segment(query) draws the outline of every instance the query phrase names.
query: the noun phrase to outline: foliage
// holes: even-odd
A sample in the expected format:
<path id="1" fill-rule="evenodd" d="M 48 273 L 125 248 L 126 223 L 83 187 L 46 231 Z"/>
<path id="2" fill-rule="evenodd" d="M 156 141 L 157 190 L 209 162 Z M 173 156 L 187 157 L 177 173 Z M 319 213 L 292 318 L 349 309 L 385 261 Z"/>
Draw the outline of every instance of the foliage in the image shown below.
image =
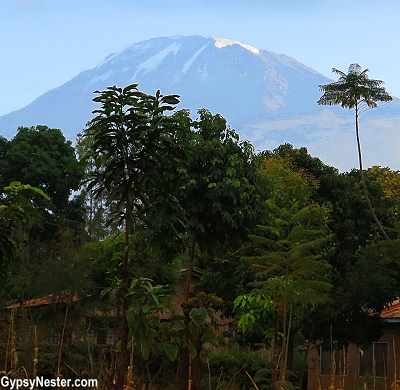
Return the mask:
<path id="1" fill-rule="evenodd" d="M 369 343 L 379 338 L 384 325 L 378 314 L 369 316 L 369 310 L 378 312 L 399 296 L 400 292 L 395 274 L 399 273 L 396 256 L 387 254 L 384 261 L 382 255 L 375 258 L 372 253 L 378 249 L 368 249 L 379 244 L 380 236 L 376 225 L 370 216 L 370 212 L 359 188 L 360 171 L 354 170 L 348 173 L 340 173 L 336 168 L 325 165 L 322 161 L 309 155 L 306 148 L 295 149 L 289 143 L 274 149 L 273 154 L 289 158 L 294 163 L 294 169 L 303 169 L 317 179 L 320 184 L 312 196 L 313 201 L 326 206 L 331 210 L 327 224 L 332 234 L 332 245 L 326 255 L 331 267 L 331 282 L 333 286 L 330 292 L 330 301 L 319 306 L 318 312 L 312 312 L 302 321 L 302 328 L 306 337 L 312 340 L 330 340 L 332 331 L 332 337 L 339 342 L 360 344 Z M 397 200 L 384 193 L 390 194 L 389 188 L 396 189 L 396 173 L 387 173 L 389 179 L 385 181 L 385 169 L 373 168 L 365 173 L 371 199 L 375 206 L 375 211 L 379 219 L 387 226 L 394 225 Z M 389 232 L 390 236 L 395 238 L 395 233 Z M 364 251 L 372 255 L 365 256 Z"/>
<path id="2" fill-rule="evenodd" d="M 32 186 L 13 181 L 0 196 L 0 278 L 8 297 L 22 301 L 35 297 L 52 296 L 68 303 L 47 305 L 43 310 L 21 311 L 21 328 L 52 314 L 57 324 L 63 321 L 66 307 L 70 308 L 65 342 L 72 343 L 72 325 L 91 309 L 97 313 L 116 311 L 122 314 L 115 324 L 121 323 L 120 340 L 111 353 L 119 359 L 118 390 L 123 388 L 126 371 L 128 346 L 136 345 L 136 358 L 146 374 L 149 388 L 166 366 L 175 364 L 181 388 L 187 389 L 190 364 L 192 390 L 198 390 L 201 381 L 200 367 L 210 363 L 211 382 L 216 388 L 227 389 L 236 385 L 252 387 L 244 372 L 248 371 L 261 388 L 268 382 L 290 388 L 291 353 L 295 341 L 304 348 L 303 333 L 309 340 L 334 338 L 340 343 L 369 343 L 383 330 L 379 312 L 400 294 L 398 254 L 400 175 L 389 168 L 373 167 L 363 172 L 359 142 L 360 170 L 342 173 L 309 155 L 306 148 L 295 149 L 289 144 L 255 155 L 251 143 L 241 140 L 223 117 L 202 108 L 194 121 L 186 110 L 171 113 L 179 102 L 177 95 L 145 94 L 133 84 L 125 88 L 111 87 L 97 93 L 94 101 L 101 105 L 78 141 L 79 164 L 72 147 L 59 130 L 43 126 L 21 127 L 11 142 L 0 136 L 0 181 L 4 186 L 14 179 L 29 182 Z M 370 80 L 357 64 L 352 64 L 347 74 L 334 70 L 340 77 L 338 82 L 320 86 L 324 93 L 318 104 L 338 104 L 356 110 L 356 134 L 359 143 L 358 116 L 366 109 L 376 107 L 378 101 L 391 101 L 380 80 Z M 224 355 L 207 351 L 206 343 L 219 347 L 220 337 L 218 324 L 221 307 L 226 315 L 236 315 L 236 339 L 248 342 L 253 347 L 268 347 L 272 359 L 238 352 Z M 181 312 L 170 314 L 170 297 L 176 294 L 176 283 L 182 264 L 187 267 Z M 86 355 L 92 348 L 86 337 L 66 359 L 84 368 Z M 77 222 L 83 221 L 82 199 L 86 196 L 88 211 L 86 228 L 92 242 L 83 245 L 77 238 Z M 386 228 L 394 246 L 381 241 L 378 230 L 370 217 L 371 208 L 365 199 L 374 204 L 374 215 Z M 191 291 L 191 276 L 195 266 L 203 268 L 205 278 Z M 83 196 L 72 199 L 71 194 L 85 174 Z M 47 235 L 41 235 L 38 222 L 45 222 Z M 74 329 L 87 332 L 89 324 L 81 324 Z M 111 299 L 101 301 L 100 290 Z M 103 359 L 101 351 L 97 351 L 95 359 Z"/>
<path id="3" fill-rule="evenodd" d="M 129 329 L 126 316 L 129 306 L 127 295 L 132 278 L 129 267 L 132 260 L 129 250 L 131 233 L 137 230 L 155 235 L 163 233 L 170 239 L 177 234 L 176 227 L 183 224 L 184 214 L 175 195 L 179 172 L 184 165 L 186 155 L 185 148 L 176 136 L 176 122 L 173 117 L 164 115 L 166 111 L 171 111 L 179 101 L 177 95 L 164 96 L 158 91 L 152 96 L 139 91 L 136 83 L 123 88 L 109 87 L 104 91 L 95 91 L 99 95 L 93 99 L 102 106 L 93 112 L 97 115 L 89 123 L 83 134 L 89 140 L 85 155 L 81 159 L 81 164 L 93 161 L 96 169 L 89 170 L 86 182 L 87 186 L 86 190 L 96 196 L 107 195 L 106 206 L 113 203 L 116 211 L 111 215 L 110 221 L 122 226 L 125 234 L 124 250 L 121 254 L 121 286 L 122 302 L 121 349 L 117 389 L 122 390 L 124 385 L 127 362 L 127 350 Z"/>
<path id="4" fill-rule="evenodd" d="M 281 385 L 287 388 L 288 361 L 293 349 L 293 335 L 299 331 L 299 324 L 309 313 L 310 309 L 315 309 L 317 304 L 326 301 L 329 288 L 329 266 L 323 255 L 329 248 L 329 232 L 327 228 L 329 209 L 312 202 L 311 198 L 319 186 L 317 180 L 306 170 L 296 167 L 294 158 L 281 156 L 277 153 L 263 153 L 260 157 L 260 176 L 266 184 L 264 192 L 268 199 L 266 203 L 270 216 L 268 224 L 258 225 L 258 233 L 249 236 L 253 243 L 253 254 L 243 258 L 255 270 L 254 281 L 250 284 L 254 289 L 251 294 L 241 295 L 234 302 L 239 317 L 237 323 L 242 332 L 262 335 L 261 340 L 271 346 L 273 363 L 272 382 L 276 386 Z M 286 146 L 286 151 L 291 150 Z"/>
<path id="5" fill-rule="evenodd" d="M 274 298 L 282 298 L 282 294 L 286 294 L 287 302 L 306 304 L 310 298 L 313 303 L 324 299 L 322 291 L 329 289 L 329 284 L 309 277 L 316 273 L 326 270 L 330 267 L 327 262 L 323 260 L 322 253 L 328 242 L 329 237 L 326 230 L 327 210 L 316 204 L 309 205 L 300 209 L 296 202 L 290 209 L 280 209 L 272 203 L 268 202 L 273 211 L 275 219 L 270 226 L 258 226 L 264 234 L 250 237 L 255 244 L 258 255 L 246 259 L 257 272 L 255 277 L 261 282 L 255 282 L 254 286 L 264 292 L 269 292 Z M 284 276 L 285 282 L 285 290 L 281 285 L 280 276 Z M 316 296 L 312 297 L 317 292 Z"/>
<path id="6" fill-rule="evenodd" d="M 72 197 L 73 191 L 77 189 L 80 181 L 83 176 L 83 169 L 78 169 L 72 172 L 65 172 L 66 167 L 76 161 L 75 153 L 70 141 L 66 140 L 61 130 L 40 125 L 33 127 L 19 127 L 16 135 L 2 146 L 3 151 L 0 155 L 2 170 L 0 178 L 0 185 L 3 187 L 10 182 L 18 180 L 24 183 L 29 183 L 33 186 L 41 189 L 50 197 L 50 201 L 41 202 L 40 197 L 36 199 L 37 207 L 43 211 L 43 217 L 53 223 L 56 215 L 78 222 L 83 222 L 83 209 L 81 199 L 76 196 Z"/>
<path id="7" fill-rule="evenodd" d="M 273 201 L 279 207 L 284 207 L 289 204 L 298 203 L 303 206 L 307 205 L 310 199 L 319 186 L 319 182 L 308 172 L 302 168 L 295 168 L 293 158 L 286 156 L 281 156 L 277 154 L 270 153 L 270 154 L 262 158 L 259 171 L 265 191 L 264 197 Z"/>
<path id="8" fill-rule="evenodd" d="M 129 328 L 130 328 L 136 344 L 140 346 L 142 356 L 145 360 L 149 359 L 152 347 L 154 348 L 155 339 L 159 336 L 156 329 L 160 326 L 160 316 L 170 308 L 167 302 L 168 296 L 164 286 L 159 285 L 153 286 L 150 279 L 144 278 L 134 278 L 131 282 L 129 289 L 126 295 L 130 300 L 129 309 L 125 312 Z M 114 301 L 121 292 L 122 280 L 115 277 L 111 286 L 102 291 L 102 296 L 109 294 L 111 299 Z"/>
<path id="9" fill-rule="evenodd" d="M 180 188 L 179 198 L 187 217 L 186 232 L 195 237 L 202 250 L 215 251 L 217 243 L 229 242 L 230 245 L 238 245 L 237 236 L 243 237 L 255 221 L 255 213 L 259 207 L 259 198 L 257 186 L 256 169 L 253 159 L 253 149 L 250 143 L 246 141 L 240 141 L 237 133 L 227 125 L 227 120 L 218 114 L 212 115 L 207 109 L 199 109 L 199 118 L 195 121 L 190 120 L 189 111 L 179 111 L 174 116 L 181 125 L 190 128 L 191 132 L 185 132 L 187 142 L 193 150 L 186 171 L 186 182 Z"/>
<path id="10" fill-rule="evenodd" d="M 237 308 L 242 303 L 248 312 L 243 312 L 242 306 L 240 322 L 243 331 L 253 330 L 255 321 L 260 321 L 259 326 L 264 326 L 264 338 L 282 339 L 281 353 L 283 359 L 279 362 L 280 372 L 279 381 L 285 381 L 289 351 L 289 338 L 295 324 L 309 314 L 310 309 L 315 308 L 317 303 L 327 301 L 330 287 L 328 273 L 329 265 L 321 256 L 328 241 L 328 235 L 326 229 L 327 211 L 315 204 L 300 208 L 295 202 L 290 209 L 282 209 L 268 201 L 274 219 L 269 226 L 259 226 L 262 235 L 250 235 L 255 247 L 256 255 L 245 259 L 256 271 L 256 280 L 252 283 L 255 294 L 249 300 L 242 296 L 237 299 Z M 276 305 L 275 316 L 270 315 L 273 306 L 271 302 Z M 255 307 L 259 316 L 253 315 Z"/>
<path id="11" fill-rule="evenodd" d="M 169 211 L 172 218 L 168 222 L 172 225 L 176 220 L 175 215 L 179 208 L 172 195 L 175 184 L 170 180 L 175 177 L 177 164 L 182 164 L 185 155 L 184 150 L 175 135 L 175 122 L 171 116 L 165 116 L 164 112 L 172 110 L 179 101 L 176 95 L 163 96 L 159 91 L 153 96 L 142 93 L 137 88 L 137 83 L 124 88 L 110 87 L 104 91 L 96 91 L 99 95 L 92 100 L 101 104 L 101 108 L 93 112 L 98 115 L 90 121 L 82 136 L 93 139 L 89 149 L 82 161 L 94 160 L 97 169 L 90 172 L 86 181 L 88 190 L 93 190 L 96 197 L 106 191 L 108 195 L 107 203 L 116 202 L 117 210 L 112 219 L 121 224 L 126 222 L 128 231 L 133 231 L 133 221 L 138 218 L 152 224 L 164 224 L 165 220 L 160 220 L 161 216 L 167 218 Z M 157 209 L 157 215 L 149 214 L 149 210 Z"/>
<path id="12" fill-rule="evenodd" d="M 266 345 L 269 345 L 269 340 L 274 337 L 282 335 L 278 331 L 274 329 L 274 322 L 277 304 L 271 298 L 271 297 L 265 294 L 257 292 L 251 292 L 253 293 L 238 296 L 234 302 L 234 308 L 239 318 L 237 322 L 237 329 L 244 333 L 261 333 L 263 337 L 267 341 Z"/>
<path id="13" fill-rule="evenodd" d="M 363 109 L 378 107 L 377 102 L 386 102 L 394 100 L 387 92 L 385 88 L 381 86 L 384 82 L 380 80 L 369 79 L 368 74 L 369 69 L 362 70 L 361 66 L 355 62 L 349 66 L 347 74 L 335 68 L 331 70 L 340 76 L 337 82 L 318 86 L 324 93 L 322 97 L 318 100 L 318 104 L 325 105 L 336 105 L 340 104 L 343 108 L 347 108 L 352 109 L 357 107 Z"/>
<path id="14" fill-rule="evenodd" d="M 245 372 L 247 372 L 254 378 L 258 372 L 271 372 L 271 362 L 267 356 L 261 356 L 261 352 L 252 352 L 236 350 L 229 350 L 228 352 L 218 351 L 213 352 L 208 356 L 211 375 L 212 388 L 220 390 L 232 390 L 237 388 L 250 390 L 254 388 Z"/>
<path id="15" fill-rule="evenodd" d="M 394 171 L 387 167 L 374 166 L 365 171 L 365 176 L 369 187 L 375 184 L 380 192 L 380 198 L 382 205 L 377 204 L 376 210 L 379 206 L 379 214 L 381 218 L 386 214 L 384 221 L 390 221 L 392 226 L 393 224 L 400 219 L 399 201 L 400 197 L 400 171 Z"/>
<path id="16" fill-rule="evenodd" d="M 50 198 L 40 189 L 27 184 L 22 184 L 18 181 L 14 181 L 4 188 L 5 191 L 9 191 L 8 195 L 3 198 L 3 204 L 0 204 L 0 279 L 3 284 L 6 280 L 9 269 L 9 265 L 17 258 L 18 246 L 22 243 L 18 236 L 16 226 L 23 226 L 28 229 L 32 223 L 32 217 L 37 211 L 34 204 L 26 195 L 27 189 L 48 200 Z"/>
<path id="17" fill-rule="evenodd" d="M 119 231 L 119 226 L 117 222 L 112 222 L 113 210 L 116 211 L 113 201 L 106 205 L 109 193 L 105 190 L 102 194 L 95 197 L 93 191 L 94 190 L 87 190 L 85 186 L 81 190 L 82 195 L 85 199 L 86 207 L 86 229 L 90 240 L 93 241 L 104 240 L 108 237 L 118 235 Z M 82 134 L 78 134 L 76 149 L 77 154 L 80 159 L 89 154 L 93 139 L 88 135 L 84 137 Z M 95 162 L 93 157 L 87 156 L 85 164 L 85 174 L 84 179 L 87 179 L 96 168 Z"/>

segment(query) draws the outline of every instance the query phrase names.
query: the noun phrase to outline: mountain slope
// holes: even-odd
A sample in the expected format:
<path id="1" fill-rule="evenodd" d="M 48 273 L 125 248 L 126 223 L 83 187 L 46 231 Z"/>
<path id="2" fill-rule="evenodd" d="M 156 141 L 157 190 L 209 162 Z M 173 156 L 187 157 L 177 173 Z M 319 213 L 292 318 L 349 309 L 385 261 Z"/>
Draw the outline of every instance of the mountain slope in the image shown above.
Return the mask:
<path id="1" fill-rule="evenodd" d="M 163 94 L 181 94 L 180 108 L 189 108 L 194 117 L 198 108 L 205 107 L 226 117 L 231 126 L 237 130 L 242 138 L 250 139 L 257 149 L 273 148 L 284 142 L 290 142 L 297 146 L 307 146 L 312 154 L 321 157 L 323 161 L 343 169 L 350 169 L 357 164 L 353 132 L 353 120 L 352 113 L 337 107 L 329 108 L 317 106 L 316 102 L 320 96 L 317 86 L 331 80 L 291 58 L 225 39 L 194 36 L 195 37 L 157 38 L 135 44 L 120 52 L 109 56 L 93 69 L 85 71 L 61 86 L 46 93 L 25 107 L 0 118 L 0 134 L 11 137 L 19 125 L 29 126 L 40 124 L 61 128 L 69 139 L 74 139 L 92 117 L 91 111 L 97 107 L 92 101 L 93 91 L 105 89 L 109 85 L 125 86 L 131 83 L 138 83 L 141 90 L 153 94 L 159 88 Z M 389 106 L 368 112 L 361 124 L 366 165 L 380 164 L 400 167 L 400 162 L 393 144 L 389 139 L 400 121 L 396 111 L 399 105 L 397 100 Z M 378 127 L 382 130 L 378 135 L 374 133 Z M 377 144 L 382 148 L 377 151 Z"/>

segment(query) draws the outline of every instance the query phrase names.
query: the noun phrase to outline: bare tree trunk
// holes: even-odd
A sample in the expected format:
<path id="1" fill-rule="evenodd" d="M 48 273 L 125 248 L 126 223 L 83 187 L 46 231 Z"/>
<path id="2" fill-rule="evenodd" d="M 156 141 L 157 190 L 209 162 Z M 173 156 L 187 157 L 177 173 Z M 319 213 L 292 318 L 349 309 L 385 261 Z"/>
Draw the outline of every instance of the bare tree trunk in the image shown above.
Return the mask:
<path id="1" fill-rule="evenodd" d="M 129 328 L 126 316 L 129 306 L 128 298 L 126 296 L 129 286 L 129 250 L 130 238 L 128 228 L 128 221 L 126 221 L 125 242 L 123 264 L 122 287 L 122 320 L 120 332 L 121 350 L 119 355 L 117 383 L 116 390 L 123 390 L 124 388 L 126 373 L 126 369 L 128 365 L 128 342 Z"/>
<path id="2" fill-rule="evenodd" d="M 393 246 L 394 246 L 392 242 L 384 230 L 376 215 L 368 195 L 365 180 L 363 169 L 362 158 L 361 146 L 359 133 L 358 120 L 359 115 L 358 112 L 358 102 L 355 106 L 355 111 L 356 119 L 355 117 L 356 125 L 356 134 L 358 151 L 360 171 L 361 175 L 361 181 L 365 198 L 366 198 L 367 203 L 372 216 L 378 227 L 378 228 L 385 239 Z"/>
<path id="3" fill-rule="evenodd" d="M 187 304 L 189 297 L 190 285 L 195 264 L 196 241 L 196 237 L 195 234 L 193 234 L 191 242 L 189 249 L 189 265 L 187 273 L 186 280 L 184 286 L 184 304 Z"/>
<path id="4" fill-rule="evenodd" d="M 182 368 L 180 378 L 180 390 L 187 390 L 190 382 L 190 390 L 200 390 L 201 372 L 201 361 L 200 357 L 201 349 L 201 342 L 198 335 L 195 338 L 189 330 L 188 326 L 191 320 L 189 316 L 189 309 L 186 305 L 184 308 L 184 319 L 186 327 L 185 332 L 185 337 L 192 343 L 195 348 L 197 353 L 193 359 L 191 355 L 188 347 L 183 348 L 181 355 L 182 357 Z"/>
<path id="5" fill-rule="evenodd" d="M 200 359 L 201 343 L 198 338 L 194 337 L 189 330 L 188 326 L 191 320 L 189 316 L 190 312 L 188 305 L 188 301 L 190 297 L 190 285 L 195 264 L 196 244 L 196 236 L 193 234 L 189 250 L 189 265 L 186 279 L 184 287 L 184 301 L 182 304 L 184 319 L 186 327 L 185 333 L 185 337 L 193 343 L 197 351 L 197 357 L 191 358 L 188 347 L 185 347 L 182 351 L 182 368 L 180 386 L 181 390 L 187 390 L 189 381 L 191 379 L 191 390 L 198 390 L 200 385 L 201 373 L 201 361 Z M 190 369 L 190 379 L 189 376 L 189 367 Z"/>
<path id="6" fill-rule="evenodd" d="M 283 340 L 275 338 L 273 339 L 271 359 L 272 363 L 271 384 L 271 388 L 274 390 L 279 390 L 278 381 L 280 380 L 280 376 L 281 370 L 280 371 L 281 364 L 282 352 L 282 348 Z M 275 322 L 275 330 L 281 330 L 281 325 L 279 320 L 279 316 L 277 314 Z"/>

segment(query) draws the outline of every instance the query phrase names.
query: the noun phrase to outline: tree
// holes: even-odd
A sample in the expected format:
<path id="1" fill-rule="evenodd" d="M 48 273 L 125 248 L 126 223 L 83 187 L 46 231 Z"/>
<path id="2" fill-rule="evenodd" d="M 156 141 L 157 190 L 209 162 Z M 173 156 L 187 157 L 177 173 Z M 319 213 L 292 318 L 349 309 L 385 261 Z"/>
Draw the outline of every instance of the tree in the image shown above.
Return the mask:
<path id="1" fill-rule="evenodd" d="M 194 267 L 200 265 L 199 256 L 204 259 L 203 264 L 204 268 L 208 268 L 213 258 L 227 249 L 232 250 L 239 247 L 242 240 L 246 240 L 248 235 L 254 227 L 256 218 L 262 218 L 263 212 L 258 191 L 257 167 L 255 163 L 252 145 L 246 141 L 240 141 L 237 133 L 227 125 L 226 119 L 205 109 L 200 109 L 198 119 L 192 122 L 188 111 L 180 111 L 175 114 L 177 121 L 191 130 L 184 132 L 184 139 L 192 149 L 185 172 L 185 178 L 177 194 L 178 198 L 186 216 L 185 233 L 189 263 L 185 288 L 185 301 L 183 305 L 186 323 L 190 322 L 188 315 L 189 285 Z M 200 360 L 199 356 L 190 360 L 190 350 L 185 346 L 182 352 L 183 359 L 181 388 L 186 390 L 189 377 L 189 362 L 191 361 L 191 370 L 192 390 L 198 390 L 201 373 Z M 188 330 L 187 338 L 193 337 Z"/>
<path id="2" fill-rule="evenodd" d="M 372 216 L 385 239 L 391 242 L 376 215 L 368 195 L 363 169 L 361 147 L 359 129 L 359 116 L 367 110 L 378 106 L 377 102 L 389 102 L 393 99 L 382 85 L 384 82 L 380 80 L 369 79 L 368 74 L 368 69 L 363 70 L 359 64 L 355 63 L 350 65 L 347 74 L 335 68 L 332 71 L 340 76 L 337 82 L 318 86 L 324 93 L 317 103 L 321 105 L 335 105 L 339 104 L 344 108 L 355 109 L 355 127 L 362 186 L 365 197 Z"/>
<path id="3" fill-rule="evenodd" d="M 48 195 L 44 193 L 41 189 L 34 187 L 30 185 L 15 181 L 8 186 L 4 187 L 4 190 L 9 192 L 7 196 L 2 196 L 3 199 L 0 205 L 0 280 L 3 286 L 7 278 L 9 264 L 17 257 L 18 247 L 19 241 L 16 232 L 16 227 L 22 224 L 28 229 L 32 222 L 32 215 L 37 211 L 31 201 L 26 195 L 27 190 L 31 190 L 44 198 L 49 199 Z"/>
<path id="4" fill-rule="evenodd" d="M 71 199 L 72 192 L 77 189 L 83 176 L 83 169 L 65 172 L 66 168 L 76 161 L 75 151 L 70 141 L 66 140 L 61 130 L 40 125 L 32 127 L 19 127 L 15 136 L 2 147 L 4 151 L 0 155 L 0 159 L 5 159 L 0 163 L 4 168 L 0 177 L 3 186 L 13 181 L 19 180 L 23 183 L 29 183 L 33 186 L 40 188 L 51 198 L 43 207 L 52 213 L 61 214 L 68 218 L 79 214 L 78 208 L 80 207 L 80 221 L 83 222 L 83 214 L 82 205 L 76 204 L 76 200 Z"/>
<path id="5" fill-rule="evenodd" d="M 246 259 L 256 271 L 256 280 L 253 284 L 257 291 L 269 295 L 277 305 L 278 326 L 275 331 L 282 331 L 281 351 L 282 357 L 279 363 L 281 381 L 285 381 L 289 358 L 292 354 L 293 346 L 290 342 L 293 338 L 293 324 L 296 319 L 299 324 L 301 318 L 316 304 L 327 300 L 327 293 L 331 287 L 327 273 L 329 265 L 323 258 L 323 253 L 327 244 L 329 237 L 326 227 L 327 210 L 316 204 L 311 204 L 300 209 L 297 203 L 287 208 L 278 208 L 272 202 L 268 202 L 272 210 L 273 220 L 269 226 L 259 226 L 260 230 L 264 232 L 264 236 L 251 234 L 250 238 L 254 241 L 258 255 Z"/>
<path id="6" fill-rule="evenodd" d="M 81 193 L 85 199 L 86 207 L 86 230 L 89 236 L 89 240 L 95 242 L 100 240 L 104 240 L 108 237 L 118 235 L 119 231 L 119 226 L 117 222 L 109 223 L 112 218 L 112 214 L 113 210 L 116 211 L 113 202 L 107 204 L 108 196 L 109 195 L 106 190 L 100 195 L 94 196 L 94 191 L 92 190 L 88 191 L 84 186 Z M 93 143 L 93 139 L 87 135 L 78 134 L 77 139 L 76 151 L 79 159 L 90 153 L 90 148 Z M 85 179 L 91 175 L 97 168 L 93 157 L 86 158 L 85 167 Z"/>
<path id="7" fill-rule="evenodd" d="M 171 111 L 179 101 L 177 95 L 162 96 L 159 90 L 154 97 L 139 91 L 136 83 L 123 88 L 109 87 L 104 91 L 95 91 L 98 95 L 92 100 L 101 104 L 101 108 L 93 111 L 98 115 L 90 121 L 83 135 L 93 140 L 86 155 L 81 159 L 83 163 L 91 159 L 95 160 L 96 169 L 92 171 L 86 181 L 88 190 L 98 197 L 107 192 L 108 198 L 107 204 L 114 202 L 117 209 L 110 220 L 123 226 L 125 237 L 124 249 L 122 254 L 121 277 L 122 302 L 121 349 L 118 370 L 117 390 L 123 390 L 127 364 L 127 350 L 129 329 L 126 314 L 129 307 L 129 300 L 127 295 L 132 277 L 129 272 L 132 257 L 130 251 L 130 236 L 141 228 L 148 231 L 159 230 L 169 226 L 172 232 L 176 231 L 175 227 L 184 217 L 178 202 L 174 195 L 177 183 L 176 176 L 185 159 L 185 149 L 176 135 L 176 122 L 173 117 L 163 115 L 167 111 Z"/>
<path id="8" fill-rule="evenodd" d="M 235 301 L 235 306 L 240 315 L 238 326 L 246 333 L 262 336 L 264 343 L 272 345 L 272 383 L 285 387 L 287 369 L 291 371 L 293 351 L 293 336 L 301 330 L 301 321 L 315 305 L 327 299 L 326 291 L 330 288 L 328 274 L 329 265 L 324 257 L 328 247 L 329 232 L 327 228 L 328 208 L 312 201 L 312 197 L 320 185 L 312 174 L 305 169 L 296 166 L 294 156 L 287 156 L 272 152 L 266 152 L 261 155 L 259 174 L 262 181 L 262 193 L 265 198 L 269 213 L 268 223 L 258 225 L 258 232 L 249 236 L 252 241 L 253 253 L 244 257 L 255 272 L 254 279 L 250 285 L 254 288 L 252 292 L 238 297 Z"/>
<path id="9" fill-rule="evenodd" d="M 375 222 L 371 217 L 370 211 L 361 190 L 360 173 L 357 169 L 342 174 L 335 168 L 325 164 L 319 159 L 311 156 L 305 148 L 296 149 L 288 143 L 270 152 L 264 152 L 265 155 L 276 155 L 290 159 L 293 169 L 304 170 L 306 174 L 314 176 L 319 183 L 310 199 L 321 205 L 326 205 L 331 211 L 327 223 L 332 235 L 332 248 L 327 254 L 327 259 L 331 265 L 332 285 L 329 302 L 320 305 L 318 311 L 309 313 L 302 323 L 304 336 L 310 340 L 325 340 L 329 346 L 331 337 L 344 345 L 351 343 L 359 345 L 376 341 L 381 335 L 384 324 L 377 314 L 400 295 L 398 277 L 400 269 L 396 259 L 399 255 L 385 254 L 380 247 L 387 243 L 381 241 L 381 235 Z M 397 218 L 398 197 L 396 200 L 398 176 L 395 172 L 390 172 L 385 168 L 379 169 L 375 167 L 364 172 L 371 200 L 375 207 L 375 211 L 379 219 L 387 226 L 392 226 Z M 397 250 L 397 242 L 394 243 L 393 251 Z"/>
<path id="10" fill-rule="evenodd" d="M 221 246 L 229 245 L 231 249 L 240 247 L 240 240 L 247 237 L 254 226 L 257 217 L 263 216 L 257 184 L 258 180 L 252 145 L 246 141 L 240 141 L 237 133 L 227 125 L 227 120 L 218 114 L 214 115 L 206 109 L 199 109 L 199 118 L 195 121 L 191 120 L 187 111 L 180 111 L 176 115 L 180 122 L 185 124 L 191 131 L 185 133 L 188 138 L 187 142 L 193 150 L 190 156 L 186 170 L 186 182 L 180 188 L 178 195 L 182 206 L 185 211 L 187 220 L 185 227 L 189 240 L 189 272 L 187 278 L 191 279 L 191 271 L 195 265 L 195 253 L 197 244 L 204 253 L 217 253 Z"/>
<path id="11" fill-rule="evenodd" d="M 319 183 L 312 174 L 308 172 L 303 168 L 296 168 L 293 157 L 289 156 L 281 156 L 272 154 L 262 159 L 259 170 L 259 174 L 262 179 L 264 190 L 264 195 L 266 199 L 273 201 L 276 206 L 283 207 L 296 203 L 302 206 L 308 205 L 312 196 L 319 187 Z"/>

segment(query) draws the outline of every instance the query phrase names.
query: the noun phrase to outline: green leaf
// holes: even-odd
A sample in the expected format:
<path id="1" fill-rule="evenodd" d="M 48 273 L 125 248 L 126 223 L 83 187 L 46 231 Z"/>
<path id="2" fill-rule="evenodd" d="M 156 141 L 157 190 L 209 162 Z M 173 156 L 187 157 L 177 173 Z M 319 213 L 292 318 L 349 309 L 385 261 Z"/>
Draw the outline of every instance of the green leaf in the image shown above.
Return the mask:
<path id="1" fill-rule="evenodd" d="M 151 315 L 149 318 L 149 325 L 153 328 L 157 328 L 160 324 L 160 317 L 157 313 L 157 315 Z"/>
<path id="2" fill-rule="evenodd" d="M 131 283 L 131 288 L 137 287 L 136 286 L 138 283 L 139 279 L 136 278 L 132 280 Z M 116 254 L 119 258 L 122 257 L 122 252 L 117 252 L 113 255 L 115 256 Z"/>
<path id="3" fill-rule="evenodd" d="M 195 297 L 191 298 L 188 301 L 188 305 L 193 306 L 198 304 L 199 303 L 199 299 Z"/>
<path id="4" fill-rule="evenodd" d="M 142 309 L 142 310 L 144 314 L 148 313 L 151 309 L 149 305 L 144 305 Z"/>
<path id="5" fill-rule="evenodd" d="M 168 320 L 173 321 L 180 321 L 184 320 L 185 317 L 183 315 L 173 314 L 168 318 Z"/>
<path id="6" fill-rule="evenodd" d="M 150 356 L 150 345 L 146 342 L 142 342 L 141 345 L 141 350 L 142 356 L 144 360 L 148 360 Z"/>
<path id="7" fill-rule="evenodd" d="M 132 329 L 134 328 L 135 320 L 135 316 L 132 310 L 128 310 L 126 313 L 126 315 L 128 326 L 131 330 Z"/>
<path id="8" fill-rule="evenodd" d="M 188 326 L 190 333 L 196 338 L 198 334 L 199 330 L 199 326 L 198 326 L 192 321 L 191 321 Z"/>
<path id="9" fill-rule="evenodd" d="M 215 319 L 215 310 L 213 308 L 209 307 L 208 306 L 207 311 L 208 317 L 212 319 L 212 320 Z"/>
<path id="10" fill-rule="evenodd" d="M 188 343 L 188 347 L 191 357 L 191 359 L 194 359 L 197 355 L 197 351 L 193 343 L 189 340 Z"/>
<path id="11" fill-rule="evenodd" d="M 100 294 L 100 298 L 102 298 L 109 293 L 110 293 L 113 288 L 111 287 L 107 288 L 106 288 L 102 290 Z"/>
<path id="12" fill-rule="evenodd" d="M 218 341 L 216 335 L 210 327 L 205 327 L 202 329 L 202 333 L 201 342 L 204 343 L 208 342 L 212 344 L 213 346 L 218 347 Z"/>
<path id="13" fill-rule="evenodd" d="M 28 188 L 42 196 L 47 200 L 51 199 L 50 198 L 45 192 L 40 189 L 36 187 L 29 186 Z"/>
<path id="14" fill-rule="evenodd" d="M 204 323 L 207 317 L 207 312 L 206 308 L 202 307 L 203 308 L 193 308 L 190 313 L 189 316 L 196 325 L 199 326 Z"/>
<path id="15" fill-rule="evenodd" d="M 164 344 L 164 350 L 170 360 L 173 361 L 176 359 L 179 351 L 179 347 L 177 345 L 169 344 Z"/>
<path id="16" fill-rule="evenodd" d="M 168 95 L 166 96 L 162 96 L 164 97 L 160 100 L 164 103 L 176 105 L 179 103 L 179 95 Z"/>

